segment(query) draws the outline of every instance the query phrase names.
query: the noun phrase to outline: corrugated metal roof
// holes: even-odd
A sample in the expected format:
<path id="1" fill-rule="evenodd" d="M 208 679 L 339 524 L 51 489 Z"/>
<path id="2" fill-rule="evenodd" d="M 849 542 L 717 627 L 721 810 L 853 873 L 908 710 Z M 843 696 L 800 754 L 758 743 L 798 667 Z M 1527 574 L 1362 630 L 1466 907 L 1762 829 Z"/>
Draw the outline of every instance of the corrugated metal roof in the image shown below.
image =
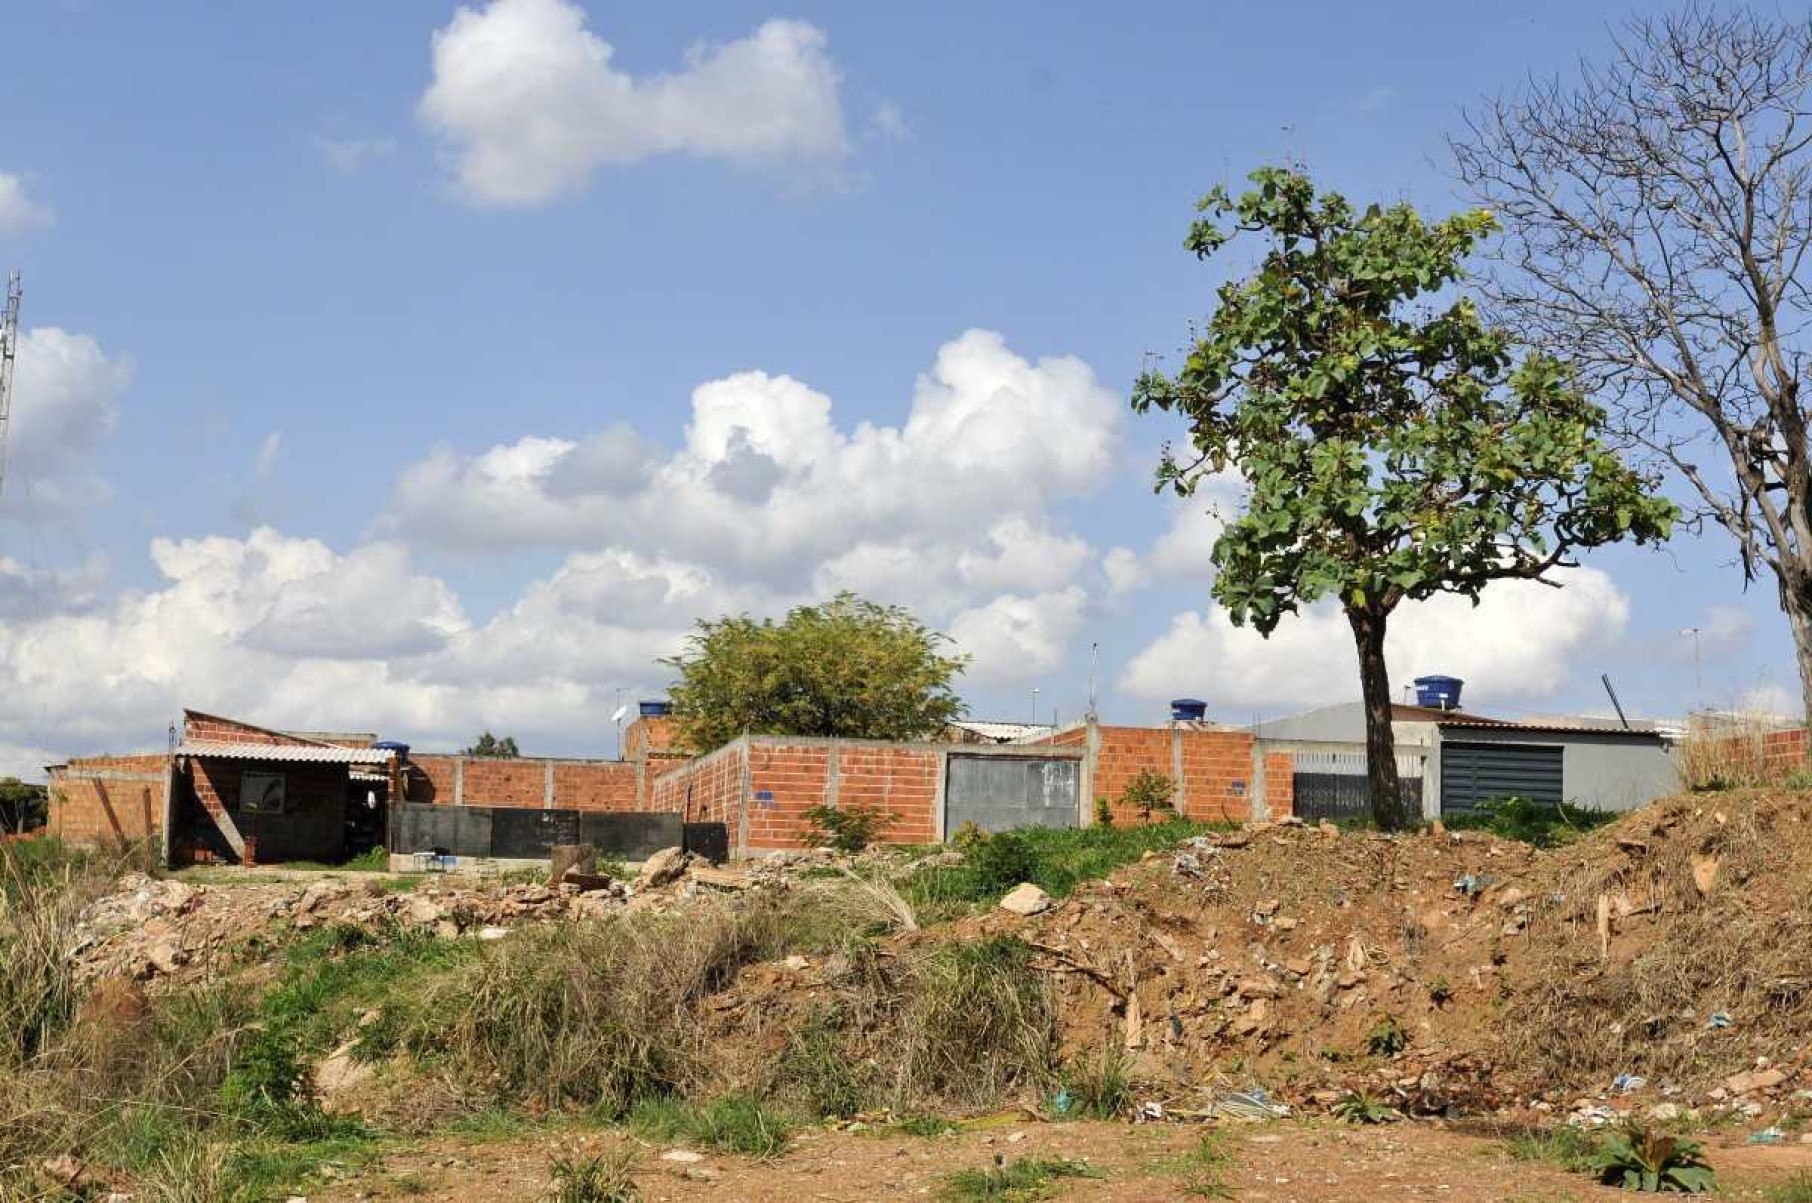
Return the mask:
<path id="1" fill-rule="evenodd" d="M 386 749 L 307 745 L 276 745 L 207 741 L 194 741 L 181 743 L 174 751 L 178 755 L 233 759 L 308 763 L 363 764 L 383 765 L 388 763 L 393 753 Z"/>

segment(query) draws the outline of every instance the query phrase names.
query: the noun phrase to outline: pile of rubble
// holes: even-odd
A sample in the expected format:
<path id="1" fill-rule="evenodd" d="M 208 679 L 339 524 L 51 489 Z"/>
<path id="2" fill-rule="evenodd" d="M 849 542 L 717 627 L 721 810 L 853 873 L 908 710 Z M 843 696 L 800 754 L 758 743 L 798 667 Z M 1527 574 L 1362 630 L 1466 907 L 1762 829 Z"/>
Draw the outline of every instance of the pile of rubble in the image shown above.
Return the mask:
<path id="1" fill-rule="evenodd" d="M 1390 837 L 1288 823 L 1193 839 L 1056 902 L 1023 885 L 979 926 L 1026 940 L 1055 981 L 1059 1028 L 1072 1050 L 1120 1049 L 1156 1097 L 1180 1107 L 1231 1082 L 1262 1082 L 1293 1103 L 1323 1106 L 1355 1090 L 1411 1113 L 1483 1113 L 1534 1108 L 1588 1124 L 1632 1112 L 1729 1114 L 1753 1121 L 1812 1108 L 1812 984 L 1761 957 L 1744 960 L 1702 933 L 1711 930 L 1754 949 L 1803 943 L 1812 866 L 1807 797 L 1728 799 L 1718 811 L 1686 798 L 1662 804 L 1562 849 L 1547 851 L 1469 831 Z M 1669 1005 L 1665 1021 L 1641 1009 Z"/>
<path id="2" fill-rule="evenodd" d="M 283 929 L 302 931 L 331 926 L 426 928 L 448 938 L 469 935 L 495 940 L 522 924 L 602 918 L 616 913 L 666 909 L 701 893 L 788 887 L 802 869 L 832 863 L 814 853 L 782 857 L 736 869 L 716 867 L 672 847 L 647 858 L 634 878 L 625 881 L 573 869 L 551 883 L 451 875 L 431 876 L 408 889 L 396 890 L 394 880 L 376 876 L 327 874 L 305 881 L 271 881 L 250 877 L 243 883 L 209 885 L 133 874 L 122 879 L 117 890 L 95 901 L 81 914 L 71 955 L 82 980 L 121 975 L 143 981 L 193 981 L 232 967 L 244 951 Z"/>

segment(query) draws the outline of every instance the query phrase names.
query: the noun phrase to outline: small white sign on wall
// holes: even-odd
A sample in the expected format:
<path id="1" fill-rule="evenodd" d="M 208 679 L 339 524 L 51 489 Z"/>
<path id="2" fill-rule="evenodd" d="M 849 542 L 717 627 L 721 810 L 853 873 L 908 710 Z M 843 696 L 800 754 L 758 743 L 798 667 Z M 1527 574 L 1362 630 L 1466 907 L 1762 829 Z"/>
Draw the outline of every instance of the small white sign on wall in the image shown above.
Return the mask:
<path id="1" fill-rule="evenodd" d="M 244 772 L 241 777 L 240 810 L 244 812 L 264 814 L 280 814 L 286 810 L 286 779 L 283 774 L 264 772 Z"/>

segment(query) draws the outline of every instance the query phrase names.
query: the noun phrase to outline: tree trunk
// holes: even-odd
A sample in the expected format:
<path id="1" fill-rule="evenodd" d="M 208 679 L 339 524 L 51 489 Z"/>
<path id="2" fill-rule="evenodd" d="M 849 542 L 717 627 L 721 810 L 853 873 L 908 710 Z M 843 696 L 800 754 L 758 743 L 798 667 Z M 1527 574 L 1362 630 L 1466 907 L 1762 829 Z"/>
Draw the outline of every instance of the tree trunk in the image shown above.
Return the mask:
<path id="1" fill-rule="evenodd" d="M 1784 563 L 1778 571 L 1782 579 L 1781 601 L 1788 620 L 1794 644 L 1801 688 L 1802 721 L 1812 729 L 1812 579 L 1797 571 L 1786 570 Z M 1788 584 L 1790 576 L 1796 583 Z"/>
<path id="2" fill-rule="evenodd" d="M 1349 609 L 1347 615 L 1354 634 L 1358 654 L 1366 727 L 1368 793 L 1373 820 L 1380 831 L 1400 831 L 1406 824 L 1400 782 L 1394 751 L 1393 704 L 1385 656 L 1386 614 Z"/>

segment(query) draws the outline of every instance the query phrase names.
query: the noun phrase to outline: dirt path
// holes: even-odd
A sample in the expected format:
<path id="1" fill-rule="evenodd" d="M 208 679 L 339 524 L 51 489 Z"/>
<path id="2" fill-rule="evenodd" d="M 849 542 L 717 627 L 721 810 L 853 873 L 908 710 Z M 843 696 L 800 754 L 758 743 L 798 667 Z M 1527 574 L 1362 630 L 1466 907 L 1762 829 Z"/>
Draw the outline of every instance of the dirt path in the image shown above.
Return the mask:
<path id="1" fill-rule="evenodd" d="M 1103 1176 L 1052 1184 L 1051 1198 L 1123 1202 L 1211 1197 L 1258 1201 L 1318 1200 L 1327 1203 L 1388 1203 L 1395 1200 L 1441 1200 L 1447 1203 L 1555 1203 L 1629 1197 L 1549 1166 L 1516 1162 L 1494 1141 L 1425 1124 L 1354 1128 L 1322 1124 L 1280 1124 L 1227 1130 L 1224 1163 L 1207 1169 L 1186 1157 L 1204 1133 L 1202 1128 L 1076 1123 L 1059 1125 L 1027 1124 L 933 1138 L 824 1131 L 800 1132 L 787 1155 L 768 1162 L 715 1153 L 695 1162 L 663 1160 L 670 1146 L 640 1144 L 634 1173 L 648 1203 L 736 1200 L 754 1203 L 861 1203 L 868 1200 L 936 1198 L 952 1172 L 1036 1157 L 1085 1161 Z M 538 1199 L 548 1187 L 550 1159 L 565 1152 L 594 1153 L 626 1139 L 615 1132 L 473 1144 L 439 1141 L 391 1154 L 361 1175 L 310 1195 L 311 1200 L 446 1198 L 526 1201 Z M 1763 1148 L 1712 1143 L 1711 1155 L 1723 1181 L 1722 1198 L 1765 1199 L 1765 1188 L 1812 1171 L 1812 1144 Z M 1189 1193 L 1188 1187 L 1219 1181 L 1226 1194 Z"/>

